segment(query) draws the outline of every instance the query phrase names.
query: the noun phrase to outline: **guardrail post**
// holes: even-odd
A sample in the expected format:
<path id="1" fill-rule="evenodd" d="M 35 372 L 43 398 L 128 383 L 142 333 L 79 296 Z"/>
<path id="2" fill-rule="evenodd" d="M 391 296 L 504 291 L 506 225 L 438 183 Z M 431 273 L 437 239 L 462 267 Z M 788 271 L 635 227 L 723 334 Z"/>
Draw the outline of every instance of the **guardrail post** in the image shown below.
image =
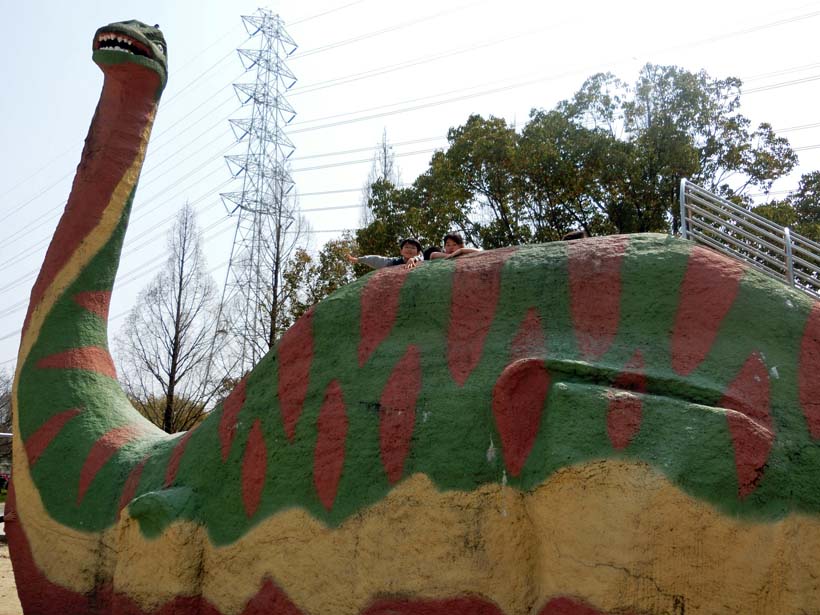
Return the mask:
<path id="1" fill-rule="evenodd" d="M 793 265 L 792 246 L 791 236 L 789 228 L 785 226 L 784 231 L 785 252 L 786 260 L 787 280 L 791 286 L 795 286 Z"/>
<path id="2" fill-rule="evenodd" d="M 686 183 L 687 181 L 684 177 L 680 182 L 679 196 L 680 210 L 680 233 L 683 239 L 688 239 L 688 231 L 686 223 L 686 204 L 685 199 Z"/>

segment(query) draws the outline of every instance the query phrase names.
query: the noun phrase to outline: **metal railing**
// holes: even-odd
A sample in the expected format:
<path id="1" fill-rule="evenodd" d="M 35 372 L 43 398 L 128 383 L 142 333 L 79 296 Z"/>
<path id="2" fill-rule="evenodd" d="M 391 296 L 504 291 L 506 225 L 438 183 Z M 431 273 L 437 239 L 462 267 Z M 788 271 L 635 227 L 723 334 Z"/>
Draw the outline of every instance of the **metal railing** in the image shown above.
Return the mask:
<path id="1" fill-rule="evenodd" d="M 748 264 L 783 281 L 815 298 L 820 298 L 820 244 L 762 217 L 683 179 L 680 186 L 680 234 L 684 238 L 696 241 Z"/>

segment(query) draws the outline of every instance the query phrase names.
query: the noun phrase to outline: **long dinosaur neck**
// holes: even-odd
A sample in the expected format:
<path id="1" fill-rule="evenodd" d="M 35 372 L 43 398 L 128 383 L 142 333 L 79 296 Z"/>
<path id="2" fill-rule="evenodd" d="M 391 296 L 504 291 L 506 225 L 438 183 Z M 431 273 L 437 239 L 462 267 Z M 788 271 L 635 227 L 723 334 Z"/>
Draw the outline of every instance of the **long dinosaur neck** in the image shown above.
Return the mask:
<path id="1" fill-rule="evenodd" d="M 43 323 L 56 304 L 63 296 L 100 252 L 104 250 L 110 266 L 99 271 L 91 287 L 84 289 L 80 301 L 86 301 L 98 314 L 107 315 L 110 294 L 120 254 L 122 235 L 143 161 L 149 136 L 159 99 L 159 79 L 154 73 L 127 65 L 107 67 L 101 96 L 92 122 L 66 207 L 46 255 L 44 263 L 33 289 L 22 336 L 20 354 L 21 363 L 36 341 Z M 99 332 L 95 332 L 92 339 L 84 340 L 81 328 L 72 342 L 78 346 L 97 343 Z"/>
<path id="2" fill-rule="evenodd" d="M 33 288 L 22 335 L 13 390 L 15 444 L 13 458 L 30 457 L 37 446 L 28 442 L 51 438 L 68 419 L 80 412 L 93 414 L 98 428 L 104 431 L 140 420 L 117 383 L 114 364 L 108 350 L 107 322 L 111 291 L 119 261 L 127 221 L 161 91 L 159 76 L 143 67 L 124 64 L 106 67 L 104 84 L 66 207 L 47 252 L 42 268 Z M 88 433 L 89 443 L 98 437 L 100 433 Z"/>

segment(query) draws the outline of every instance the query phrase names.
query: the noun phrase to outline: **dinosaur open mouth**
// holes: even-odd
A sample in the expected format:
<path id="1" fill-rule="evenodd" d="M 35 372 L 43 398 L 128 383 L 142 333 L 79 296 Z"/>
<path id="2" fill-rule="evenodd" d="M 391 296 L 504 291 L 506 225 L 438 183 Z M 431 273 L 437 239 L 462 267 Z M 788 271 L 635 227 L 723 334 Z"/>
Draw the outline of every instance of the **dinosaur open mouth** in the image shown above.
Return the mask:
<path id="1" fill-rule="evenodd" d="M 108 50 L 119 51 L 149 58 L 153 57 L 152 53 L 145 45 L 130 37 L 119 33 L 107 32 L 99 35 L 95 42 L 94 50 Z"/>

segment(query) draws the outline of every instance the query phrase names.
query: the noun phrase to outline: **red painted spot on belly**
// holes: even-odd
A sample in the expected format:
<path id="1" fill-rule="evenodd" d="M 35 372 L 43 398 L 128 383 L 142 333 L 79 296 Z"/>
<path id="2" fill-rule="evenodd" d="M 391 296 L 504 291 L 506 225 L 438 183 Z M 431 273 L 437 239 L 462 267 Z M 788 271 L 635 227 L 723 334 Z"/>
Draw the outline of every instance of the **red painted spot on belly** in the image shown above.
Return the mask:
<path id="1" fill-rule="evenodd" d="M 410 346 L 391 374 L 381 396 L 380 403 L 380 447 L 381 459 L 390 483 L 395 483 L 402 477 L 405 460 L 409 452 L 414 427 L 417 396 L 421 388 L 421 373 L 419 353 L 415 346 Z"/>
<path id="2" fill-rule="evenodd" d="M 77 497 L 77 505 L 81 503 L 91 483 L 98 473 L 114 454 L 127 444 L 145 435 L 147 431 L 142 426 L 130 424 L 113 429 L 104 434 L 93 444 L 80 472 Z"/>
<path id="3" fill-rule="evenodd" d="M 360 339 L 358 349 L 358 357 L 359 367 L 363 366 L 374 351 L 389 334 L 395 322 L 399 307 L 400 291 L 410 270 L 400 267 L 388 267 L 375 272 L 368 281 L 361 292 Z"/>
<path id="4" fill-rule="evenodd" d="M 567 248 L 572 320 L 576 338 L 583 357 L 587 359 L 597 359 L 608 350 L 617 333 L 620 316 L 621 282 L 621 264 L 629 242 L 628 237 L 620 235 L 606 238 L 592 242 L 584 240 L 569 242 Z"/>
<path id="5" fill-rule="evenodd" d="M 607 415 L 607 432 L 614 448 L 621 449 L 626 448 L 639 430 L 642 418 L 642 400 L 640 396 L 632 393 L 640 394 L 646 392 L 646 378 L 643 372 L 644 363 L 641 351 L 636 351 L 626 367 L 626 371 L 619 375 L 613 384 L 614 391 L 611 397 Z"/>
<path id="6" fill-rule="evenodd" d="M 109 352 L 104 348 L 93 346 L 88 346 L 57 353 L 40 359 L 37 363 L 37 367 L 41 369 L 78 369 L 98 373 L 113 379 L 117 378 L 116 370 Z"/>
<path id="7" fill-rule="evenodd" d="M 515 248 L 504 248 L 457 258 L 453 282 L 448 333 L 447 358 L 453 380 L 462 387 L 481 358 L 485 339 L 494 318 L 500 293 L 501 283 L 501 271 L 507 259 L 515 252 Z"/>
<path id="8" fill-rule="evenodd" d="M 25 449 L 27 454 L 28 462 L 30 467 L 36 463 L 40 456 L 60 432 L 68 421 L 81 413 L 81 409 L 70 409 L 53 416 L 33 433 L 25 442 Z"/>
<path id="9" fill-rule="evenodd" d="M 246 398 L 246 378 L 242 378 L 223 403 L 223 410 L 219 422 L 218 431 L 221 448 L 221 454 L 223 462 L 227 460 L 236 430 L 238 417 Z"/>
<path id="10" fill-rule="evenodd" d="M 680 375 L 689 375 L 705 359 L 715 340 L 722 322 L 735 300 L 745 268 L 743 264 L 705 248 L 696 246 L 692 250 L 682 284 L 679 291 L 680 299 L 671 341 L 672 368 Z"/>
<path id="11" fill-rule="evenodd" d="M 312 363 L 314 350 L 312 328 L 313 311 L 309 311 L 292 326 L 283 336 L 278 347 L 278 394 L 281 415 L 286 436 L 290 442 L 294 441 L 296 425 L 301 414 L 309 383 L 310 369 Z"/>
<path id="12" fill-rule="evenodd" d="M 131 471 L 124 485 L 118 506 L 118 512 L 121 512 L 131 501 L 136 493 L 141 477 L 143 471 L 149 457 L 145 457 Z"/>
<path id="13" fill-rule="evenodd" d="M 164 485 L 166 488 L 171 486 L 174 482 L 183 456 L 188 442 L 193 434 L 193 430 L 189 430 L 179 438 L 171 454 L 168 464 L 164 481 Z"/>
<path id="14" fill-rule="evenodd" d="M 812 438 L 820 440 L 820 302 L 815 302 L 809 315 L 801 342 L 799 374 L 799 396 L 804 415 Z"/>
<path id="15" fill-rule="evenodd" d="M 734 446 L 736 471 L 738 480 L 738 496 L 743 498 L 753 491 L 762 475 L 772 447 L 773 437 L 770 410 L 770 384 L 767 369 L 759 354 L 754 353 L 747 360 L 736 377 L 730 384 L 719 406 L 736 412 L 727 413 L 728 425 Z"/>
<path id="16" fill-rule="evenodd" d="M 111 298 L 111 291 L 86 291 L 74 295 L 73 299 L 78 305 L 100 317 L 104 321 L 108 320 L 110 302 Z"/>
<path id="17" fill-rule="evenodd" d="M 321 502 L 327 510 L 331 510 L 336 497 L 339 482 L 341 478 L 344 464 L 346 439 L 348 424 L 342 389 L 338 382 L 334 380 L 328 385 L 317 422 L 317 438 L 314 454 L 314 484 Z"/>
<path id="18" fill-rule="evenodd" d="M 505 465 L 512 476 L 518 476 L 523 468 L 537 437 L 550 383 L 550 375 L 541 359 L 522 359 L 507 366 L 502 373 L 493 390 L 492 407 L 496 424 L 501 440 Z"/>
<path id="19" fill-rule="evenodd" d="M 267 448 L 265 442 L 260 419 L 256 419 L 253 424 L 249 433 L 248 440 L 243 457 L 241 475 L 242 498 L 247 517 L 252 517 L 258 508 L 265 482 L 267 466 Z"/>

